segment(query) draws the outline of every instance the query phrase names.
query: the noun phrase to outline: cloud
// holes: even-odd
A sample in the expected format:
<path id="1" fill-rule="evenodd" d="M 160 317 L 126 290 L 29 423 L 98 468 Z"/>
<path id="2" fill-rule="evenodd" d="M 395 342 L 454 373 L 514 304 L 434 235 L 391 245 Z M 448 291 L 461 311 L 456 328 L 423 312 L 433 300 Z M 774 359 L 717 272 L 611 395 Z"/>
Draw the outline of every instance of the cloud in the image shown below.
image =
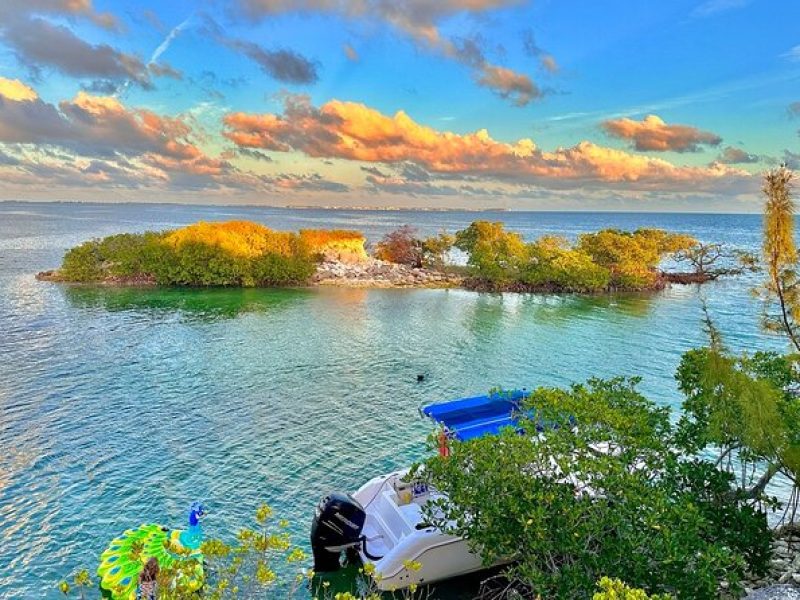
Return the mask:
<path id="1" fill-rule="evenodd" d="M 696 6 L 691 13 L 691 17 L 700 18 L 709 17 L 735 9 L 747 6 L 753 0 L 707 0 Z"/>
<path id="2" fill-rule="evenodd" d="M 500 97 L 511 100 L 516 106 L 524 106 L 543 95 L 542 91 L 538 88 L 528 76 L 504 67 L 497 66 L 487 61 L 483 48 L 484 42 L 482 38 L 478 36 L 443 41 L 443 48 L 446 53 L 462 63 L 472 67 L 474 77 L 478 85 L 489 88 Z"/>
<path id="3" fill-rule="evenodd" d="M 227 36 L 219 24 L 206 14 L 205 19 L 205 31 L 219 43 L 246 56 L 258 64 L 262 71 L 274 79 L 285 83 L 296 84 L 311 84 L 319 80 L 317 63 L 311 61 L 300 54 L 291 50 L 285 49 L 270 50 L 250 41 Z"/>
<path id="4" fill-rule="evenodd" d="M 225 42 L 227 46 L 242 53 L 258 64 L 266 74 L 279 81 L 292 84 L 308 84 L 315 83 L 318 79 L 317 65 L 294 51 L 285 49 L 275 50 L 267 50 L 257 44 L 243 40 L 229 39 Z"/>
<path id="5" fill-rule="evenodd" d="M 350 191 L 350 188 L 344 184 L 326 179 L 317 173 L 306 175 L 283 173 L 270 180 L 280 190 L 303 191 L 316 191 L 341 193 Z"/>
<path id="6" fill-rule="evenodd" d="M 393 194 L 399 194 L 411 196 L 444 196 L 465 195 L 458 187 L 444 185 L 439 185 L 430 183 L 410 181 L 399 177 L 368 175 L 366 181 L 375 191 Z"/>
<path id="7" fill-rule="evenodd" d="M 786 58 L 792 61 L 800 61 L 800 45 L 797 45 L 792 48 L 786 52 L 781 55 L 782 58 Z"/>
<path id="8" fill-rule="evenodd" d="M 35 101 L 38 97 L 37 91 L 17 79 L 9 79 L 0 77 L 0 97 L 10 101 L 21 102 Z"/>
<path id="9" fill-rule="evenodd" d="M 522 32 L 523 50 L 527 55 L 538 60 L 541 66 L 548 72 L 553 73 L 558 71 L 559 67 L 554 57 L 539 47 L 535 40 L 533 32 L 530 28 Z"/>
<path id="10" fill-rule="evenodd" d="M 167 63 L 158 63 L 150 62 L 147 66 L 148 71 L 156 77 L 167 77 L 178 80 L 184 79 L 182 72 L 176 69 Z"/>
<path id="11" fill-rule="evenodd" d="M 120 84 L 117 82 L 109 80 L 98 79 L 100 80 L 94 80 L 87 84 L 82 84 L 80 88 L 93 94 L 106 95 L 113 95 L 119 90 Z"/>
<path id="12" fill-rule="evenodd" d="M 476 79 L 480 85 L 490 88 L 503 98 L 512 100 L 514 104 L 521 107 L 527 105 L 533 100 L 543 95 L 540 89 L 526 75 L 517 73 L 508 68 L 491 65 L 486 65 Z"/>
<path id="13" fill-rule="evenodd" d="M 223 155 L 224 158 L 232 159 L 238 157 L 252 158 L 258 161 L 269 162 L 274 162 L 272 158 L 267 154 L 258 150 L 247 148 L 235 148 L 237 149 L 226 151 Z"/>
<path id="14" fill-rule="evenodd" d="M 795 153 L 788 150 L 784 150 L 783 161 L 790 169 L 796 170 L 800 170 L 800 153 Z"/>
<path id="15" fill-rule="evenodd" d="M 151 179 L 173 182 L 179 180 L 193 187 L 241 184 L 246 181 L 257 184 L 252 177 L 239 171 L 225 159 L 207 156 L 193 140 L 197 135 L 187 120 L 177 117 L 164 116 L 148 110 L 127 108 L 118 99 L 108 96 L 97 96 L 80 91 L 73 100 L 59 102 L 58 106 L 43 102 L 32 89 L 19 82 L 0 78 L 0 143 L 16 145 L 32 145 L 41 154 L 47 155 L 46 148 L 62 148 L 73 155 L 65 160 L 102 160 L 94 166 L 135 160 L 142 173 L 149 173 Z"/>
<path id="16" fill-rule="evenodd" d="M 386 23 L 409 37 L 420 46 L 434 51 L 471 67 L 475 81 L 518 106 L 523 106 L 543 96 L 537 85 L 526 75 L 487 61 L 479 47 L 477 53 L 466 52 L 463 43 L 442 36 L 439 27 L 442 21 L 462 14 L 481 15 L 493 10 L 517 5 L 519 0 L 396 0 L 392 1 L 372 0 L 238 0 L 239 11 L 248 18 L 258 20 L 275 14 L 313 12 L 331 13 L 350 19 L 374 20 Z M 547 61 L 551 67 L 556 65 L 552 57 Z"/>
<path id="17" fill-rule="evenodd" d="M 348 60 L 355 62 L 359 61 L 359 55 L 355 49 L 349 44 L 345 43 L 342 48 L 345 55 Z"/>
<path id="18" fill-rule="evenodd" d="M 793 102 L 788 105 L 787 110 L 790 116 L 791 117 L 795 117 L 800 116 L 800 101 L 796 101 L 798 102 Z"/>
<path id="19" fill-rule="evenodd" d="M 438 23 L 447 18 L 460 14 L 481 14 L 496 9 L 517 5 L 520 0 L 396 0 L 392 1 L 372 0 L 238 0 L 239 9 L 247 18 L 260 19 L 271 15 L 292 12 L 324 12 L 338 14 L 347 18 L 362 18 L 380 20 L 388 23 L 417 39 L 427 42 L 436 41 L 439 37 Z"/>
<path id="20" fill-rule="evenodd" d="M 726 164 L 750 164 L 760 162 L 761 158 L 757 155 L 748 153 L 740 148 L 726 146 L 716 160 L 721 163 Z"/>
<path id="21" fill-rule="evenodd" d="M 606 132 L 612 136 L 631 141 L 635 149 L 639 151 L 659 151 L 692 152 L 700 151 L 702 145 L 717 146 L 723 140 L 715 134 L 684 125 L 668 125 L 659 117 L 655 115 L 648 115 L 641 121 L 637 121 L 627 118 L 614 119 L 603 121 L 601 125 Z"/>
<path id="22" fill-rule="evenodd" d="M 551 152 L 539 150 L 531 139 L 524 138 L 512 143 L 494 140 L 485 129 L 466 134 L 441 131 L 419 124 L 402 110 L 390 117 L 362 104 L 332 100 L 317 108 L 304 96 L 286 96 L 283 114 L 252 114 L 236 112 L 224 116 L 225 136 L 240 147 L 257 148 L 281 152 L 298 151 L 317 158 L 335 158 L 386 164 L 413 163 L 432 173 L 443 176 L 467 175 L 509 182 L 546 182 L 552 185 L 575 182 L 651 186 L 712 186 L 749 178 L 747 173 L 718 164 L 710 167 L 676 166 L 667 161 L 600 146 L 586 141 L 569 148 L 559 148 Z"/>
<path id="23" fill-rule="evenodd" d="M 3 187 L 18 186 L 22 189 L 39 189 L 43 186 L 168 189 L 173 190 L 232 190 L 256 192 L 346 192 L 350 187 L 315 173 L 303 174 L 282 173 L 274 176 L 259 174 L 239 168 L 230 161 L 238 155 L 268 162 L 272 159 L 258 149 L 240 148 L 213 157 L 203 151 L 196 140 L 204 138 L 202 132 L 195 129 L 196 120 L 189 116 L 164 116 L 150 110 L 127 107 L 117 98 L 80 92 L 71 100 L 62 101 L 57 106 L 43 101 L 34 89 L 22 82 L 0 77 L 0 181 Z"/>
<path id="24" fill-rule="evenodd" d="M 130 79 L 146 89 L 152 87 L 148 70 L 140 59 L 134 55 L 119 52 L 107 44 L 92 45 L 79 38 L 67 27 L 51 23 L 35 16 L 29 19 L 12 20 L 1 26 L 0 37 L 8 46 L 12 48 L 21 62 L 27 65 L 33 64 L 53 68 L 66 74 L 78 77 L 92 77 L 110 79 Z"/>
<path id="25" fill-rule="evenodd" d="M 52 14 L 76 17 L 87 18 L 99 26 L 108 29 L 119 29 L 119 24 L 114 14 L 97 12 L 93 7 L 91 0 L 3 0 L 0 4 L 0 22 L 7 22 L 18 19 L 20 16 L 34 14 Z"/>

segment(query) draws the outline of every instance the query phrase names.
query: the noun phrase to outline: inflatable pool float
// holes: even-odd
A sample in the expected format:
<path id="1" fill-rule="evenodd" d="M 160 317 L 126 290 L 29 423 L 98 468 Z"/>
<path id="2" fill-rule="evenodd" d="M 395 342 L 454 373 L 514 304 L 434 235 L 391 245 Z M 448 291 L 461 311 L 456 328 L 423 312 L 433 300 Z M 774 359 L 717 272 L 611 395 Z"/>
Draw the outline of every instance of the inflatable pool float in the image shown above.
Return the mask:
<path id="1" fill-rule="evenodd" d="M 126 530 L 121 536 L 113 540 L 100 557 L 100 564 L 97 571 L 103 593 L 115 600 L 135 600 L 139 575 L 145 563 L 152 557 L 157 560 L 160 569 L 171 568 L 179 561 L 195 561 L 196 565 L 185 583 L 193 590 L 199 589 L 203 582 L 203 556 L 200 549 L 203 539 L 203 533 L 200 519 L 205 513 L 203 506 L 194 502 L 189 513 L 189 527 L 185 530 L 171 530 L 156 524 L 143 524 L 139 528 Z"/>

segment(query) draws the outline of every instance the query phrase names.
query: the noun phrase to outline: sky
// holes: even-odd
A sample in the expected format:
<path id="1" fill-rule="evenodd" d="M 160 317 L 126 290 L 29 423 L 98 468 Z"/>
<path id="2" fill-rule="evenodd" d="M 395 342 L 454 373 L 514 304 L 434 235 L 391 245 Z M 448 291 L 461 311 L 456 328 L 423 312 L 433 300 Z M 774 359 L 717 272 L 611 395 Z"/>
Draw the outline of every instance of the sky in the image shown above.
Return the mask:
<path id="1" fill-rule="evenodd" d="M 800 2 L 789 0 L 203 0 L 140 1 L 104 0 L 0 0 L 0 200 L 131 202 L 305 206 L 563 210 L 604 210 L 758 212 L 761 172 L 782 164 L 800 170 Z"/>

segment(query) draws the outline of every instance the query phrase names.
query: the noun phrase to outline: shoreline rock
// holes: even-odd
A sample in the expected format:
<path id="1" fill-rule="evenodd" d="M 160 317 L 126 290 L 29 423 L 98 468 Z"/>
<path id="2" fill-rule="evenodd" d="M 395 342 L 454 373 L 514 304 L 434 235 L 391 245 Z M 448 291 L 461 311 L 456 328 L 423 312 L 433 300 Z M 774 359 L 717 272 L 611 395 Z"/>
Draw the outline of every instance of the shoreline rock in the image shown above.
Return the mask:
<path id="1" fill-rule="evenodd" d="M 357 263 L 348 263 L 337 261 L 324 261 L 319 264 L 316 272 L 311 279 L 311 285 L 318 286 L 365 287 L 378 288 L 446 288 L 460 286 L 463 282 L 463 277 L 454 274 L 422 268 L 416 268 L 371 258 Z"/>
<path id="2" fill-rule="evenodd" d="M 746 578 L 743 583 L 746 600 L 800 600 L 800 556 L 800 533 L 792 532 L 775 538 L 772 543 L 773 555 L 768 573 L 762 577 L 754 577 Z"/>

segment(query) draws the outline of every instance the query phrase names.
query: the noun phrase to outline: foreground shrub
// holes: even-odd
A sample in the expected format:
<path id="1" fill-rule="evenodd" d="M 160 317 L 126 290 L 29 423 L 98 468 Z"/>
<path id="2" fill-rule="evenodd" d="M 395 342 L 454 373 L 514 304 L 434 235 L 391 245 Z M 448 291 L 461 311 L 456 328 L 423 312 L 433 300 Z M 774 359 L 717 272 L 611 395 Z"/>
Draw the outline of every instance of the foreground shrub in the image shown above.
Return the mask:
<path id="1" fill-rule="evenodd" d="M 721 582 L 736 590 L 746 569 L 768 559 L 770 534 L 764 513 L 741 503 L 731 494 L 730 477 L 708 462 L 688 459 L 676 450 L 673 442 L 674 430 L 667 409 L 659 408 L 636 392 L 636 380 L 615 379 L 608 381 L 596 380 L 567 389 L 539 389 L 526 400 L 526 408 L 535 411 L 521 421 L 520 428 L 533 435 L 521 435 L 511 427 L 499 434 L 452 444 L 450 456 L 429 458 L 418 475 L 450 497 L 424 509 L 427 520 L 447 532 L 467 538 L 488 565 L 509 557 L 518 560 L 507 569 L 508 580 L 519 583 L 523 597 L 590 598 L 601 576 L 616 577 L 649 593 L 670 594 L 678 598 L 715 599 Z"/>
<path id="2" fill-rule="evenodd" d="M 315 598 L 327 600 L 380 600 L 382 594 L 377 586 L 375 567 L 369 563 L 358 571 L 363 576 L 359 593 L 332 591 L 328 580 L 319 580 L 311 569 L 304 568 L 308 558 L 303 550 L 293 543 L 287 531 L 289 521 L 276 519 L 270 506 L 264 503 L 256 509 L 252 525 L 239 530 L 233 540 L 226 541 L 216 538 L 206 539 L 201 546 L 205 578 L 202 587 L 196 589 L 191 583 L 196 576 L 197 561 L 187 557 L 159 570 L 156 581 L 156 600 L 252 600 L 268 598 L 292 599 L 303 586 Z M 100 589 L 84 568 L 66 580 L 62 581 L 56 586 L 65 597 L 75 593 L 80 599 L 101 597 Z M 427 590 L 412 585 L 391 595 L 394 600 L 426 600 L 430 595 Z M 415 561 L 406 561 L 405 566 L 411 570 L 418 570 L 423 566 Z M 103 590 L 102 598 L 109 594 Z"/>
<path id="3" fill-rule="evenodd" d="M 600 590 L 592 596 L 592 600 L 668 600 L 672 597 L 668 595 L 649 595 L 643 590 L 629 587 L 625 583 L 618 579 L 612 579 L 604 576 L 597 585 Z"/>

